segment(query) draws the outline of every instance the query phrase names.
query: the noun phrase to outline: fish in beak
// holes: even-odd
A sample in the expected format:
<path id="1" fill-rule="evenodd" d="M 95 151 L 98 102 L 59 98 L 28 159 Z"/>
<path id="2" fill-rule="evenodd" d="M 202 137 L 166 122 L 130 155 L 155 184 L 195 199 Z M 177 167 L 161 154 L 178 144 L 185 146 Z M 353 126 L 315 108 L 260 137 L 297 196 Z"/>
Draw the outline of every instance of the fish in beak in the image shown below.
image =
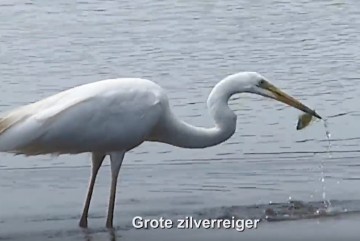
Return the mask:
<path id="1" fill-rule="evenodd" d="M 282 91 L 278 88 L 267 81 L 261 81 L 261 82 L 258 87 L 262 89 L 261 94 L 265 96 L 276 100 L 286 104 L 302 111 L 310 115 L 319 119 L 323 118 L 313 110 L 308 107 L 302 103 L 298 100 Z"/>

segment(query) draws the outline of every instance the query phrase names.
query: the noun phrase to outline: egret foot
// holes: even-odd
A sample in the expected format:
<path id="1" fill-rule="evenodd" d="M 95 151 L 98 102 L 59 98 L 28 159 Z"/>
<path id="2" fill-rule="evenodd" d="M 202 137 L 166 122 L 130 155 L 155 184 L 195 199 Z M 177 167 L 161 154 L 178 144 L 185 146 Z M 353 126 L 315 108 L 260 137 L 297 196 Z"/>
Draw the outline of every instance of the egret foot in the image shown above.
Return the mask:
<path id="1" fill-rule="evenodd" d="M 87 218 L 82 217 L 80 220 L 79 225 L 81 228 L 87 228 L 88 226 Z"/>
<path id="2" fill-rule="evenodd" d="M 106 228 L 111 229 L 113 229 L 113 221 L 111 220 L 107 220 L 106 224 Z"/>

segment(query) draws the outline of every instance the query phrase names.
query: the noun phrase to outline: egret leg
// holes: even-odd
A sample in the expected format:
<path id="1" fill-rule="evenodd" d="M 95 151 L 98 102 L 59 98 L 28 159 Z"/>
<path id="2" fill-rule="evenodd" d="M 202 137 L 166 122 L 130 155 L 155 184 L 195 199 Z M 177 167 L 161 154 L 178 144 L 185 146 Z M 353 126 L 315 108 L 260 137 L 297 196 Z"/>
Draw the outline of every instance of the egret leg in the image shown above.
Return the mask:
<path id="1" fill-rule="evenodd" d="M 106 227 L 109 228 L 113 228 L 113 218 L 115 202 L 116 194 L 116 189 L 118 176 L 121 166 L 124 156 L 125 152 L 112 152 L 114 153 L 110 153 L 111 169 L 112 178 L 111 179 L 111 186 L 109 203 L 107 220 L 106 223 Z"/>
<path id="2" fill-rule="evenodd" d="M 92 173 L 88 189 L 88 191 L 84 207 L 82 215 L 80 219 L 79 226 L 85 228 L 87 227 L 88 223 L 87 221 L 89 208 L 93 191 L 94 186 L 97 174 L 100 167 L 105 157 L 105 154 L 101 153 L 92 153 Z"/>

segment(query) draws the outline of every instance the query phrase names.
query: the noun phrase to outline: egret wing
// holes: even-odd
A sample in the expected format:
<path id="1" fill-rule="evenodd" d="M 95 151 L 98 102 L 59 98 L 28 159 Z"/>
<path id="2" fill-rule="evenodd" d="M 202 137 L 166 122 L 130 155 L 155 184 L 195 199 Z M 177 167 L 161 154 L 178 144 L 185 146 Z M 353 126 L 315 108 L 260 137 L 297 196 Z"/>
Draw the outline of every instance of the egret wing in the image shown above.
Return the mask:
<path id="1" fill-rule="evenodd" d="M 85 95 L 70 95 L 42 101 L 23 107 L 9 113 L 1 120 L 0 151 L 4 151 L 32 155 L 51 153 L 77 153 L 95 151 L 106 151 L 122 149 L 130 149 L 138 145 L 145 140 L 160 116 L 161 110 L 160 101 L 157 94 L 152 91 L 139 89 L 133 90 L 114 90 L 110 88 L 106 91 Z"/>

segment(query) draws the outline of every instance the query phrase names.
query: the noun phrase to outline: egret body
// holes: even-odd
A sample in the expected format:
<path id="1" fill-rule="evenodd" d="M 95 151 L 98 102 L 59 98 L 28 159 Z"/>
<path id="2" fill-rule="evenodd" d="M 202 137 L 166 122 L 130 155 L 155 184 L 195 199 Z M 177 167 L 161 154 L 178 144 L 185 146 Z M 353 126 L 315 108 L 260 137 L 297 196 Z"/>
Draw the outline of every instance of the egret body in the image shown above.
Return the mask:
<path id="1" fill-rule="evenodd" d="M 266 78 L 255 72 L 241 72 L 229 76 L 220 81 L 213 89 L 210 94 L 207 103 L 209 111 L 214 120 L 214 127 L 210 128 L 196 127 L 178 119 L 171 110 L 166 93 L 160 86 L 149 80 L 137 78 L 131 78 L 109 79 L 79 86 L 59 93 L 34 103 L 19 107 L 0 116 L 0 151 L 11 153 L 29 155 L 54 154 L 74 154 L 88 152 L 92 153 L 92 173 L 85 203 L 79 225 L 87 228 L 87 218 L 95 181 L 99 169 L 106 155 L 110 156 L 112 177 L 108 212 L 106 226 L 112 228 L 117 179 L 125 153 L 146 141 L 156 141 L 184 148 L 203 148 L 213 146 L 225 141 L 232 136 L 236 128 L 236 115 L 228 106 L 228 100 L 233 94 L 245 92 L 257 94 L 280 101 L 321 119 L 317 113 L 292 97 L 281 91 L 269 82 Z"/>

